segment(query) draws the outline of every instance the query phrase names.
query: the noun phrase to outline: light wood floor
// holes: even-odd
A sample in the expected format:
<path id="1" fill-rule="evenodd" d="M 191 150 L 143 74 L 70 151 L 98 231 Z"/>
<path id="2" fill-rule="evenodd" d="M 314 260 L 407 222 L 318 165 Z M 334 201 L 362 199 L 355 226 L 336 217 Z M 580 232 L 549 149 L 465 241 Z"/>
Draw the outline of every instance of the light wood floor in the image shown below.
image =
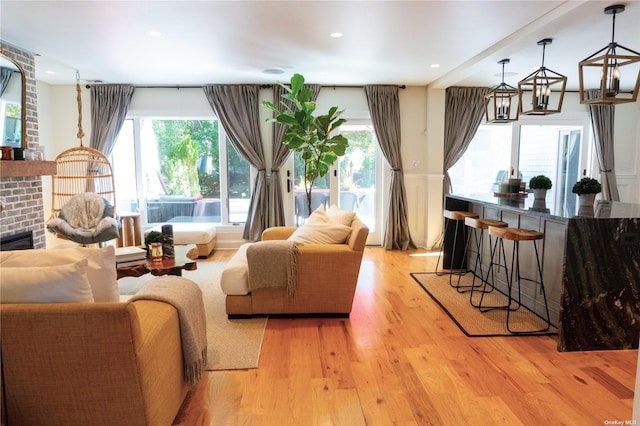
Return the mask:
<path id="1" fill-rule="evenodd" d="M 467 338 L 408 274 L 428 270 L 429 257 L 422 251 L 387 251 L 380 248 L 366 248 L 352 313 L 350 319 L 268 319 L 258 369 L 209 372 L 189 396 L 176 420 L 177 425 L 548 425 L 602 425 L 609 421 L 631 419 L 638 351 L 557 352 L 555 336 Z M 210 260 L 226 261 L 233 252 L 218 250 Z"/>

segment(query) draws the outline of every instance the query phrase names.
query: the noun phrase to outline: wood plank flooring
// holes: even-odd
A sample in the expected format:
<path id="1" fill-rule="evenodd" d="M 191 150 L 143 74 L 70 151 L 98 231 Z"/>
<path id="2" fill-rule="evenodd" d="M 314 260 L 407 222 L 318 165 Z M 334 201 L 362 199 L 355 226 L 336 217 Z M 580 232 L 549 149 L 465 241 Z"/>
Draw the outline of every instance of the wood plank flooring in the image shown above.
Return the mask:
<path id="1" fill-rule="evenodd" d="M 631 419 L 638 351 L 556 352 L 556 338 L 551 336 L 467 338 L 410 276 L 410 272 L 433 270 L 433 257 L 422 251 L 391 251 L 368 247 L 365 252 L 352 313 L 349 319 L 314 318 L 268 319 L 258 369 L 206 372 L 205 377 L 189 395 L 176 420 L 175 425 L 542 425 L 599 425 Z M 209 261 L 227 261 L 234 252 L 219 250 Z"/>

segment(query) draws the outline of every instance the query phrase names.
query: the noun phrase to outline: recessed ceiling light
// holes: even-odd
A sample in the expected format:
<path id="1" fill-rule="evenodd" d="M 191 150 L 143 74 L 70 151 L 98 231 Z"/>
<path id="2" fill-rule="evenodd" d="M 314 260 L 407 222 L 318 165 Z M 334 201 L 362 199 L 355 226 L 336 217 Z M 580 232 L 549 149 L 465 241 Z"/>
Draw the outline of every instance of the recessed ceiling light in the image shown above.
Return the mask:
<path id="1" fill-rule="evenodd" d="M 343 36 L 343 34 L 339 32 L 334 32 L 329 35 L 333 38 L 339 38 Z"/>
<path id="2" fill-rule="evenodd" d="M 50 70 L 46 70 L 45 73 L 46 74 L 52 75 L 55 74 L 55 71 Z"/>
<path id="3" fill-rule="evenodd" d="M 154 37 L 161 37 L 162 35 L 162 33 L 158 31 L 150 31 L 148 34 L 149 36 Z"/>
<path id="4" fill-rule="evenodd" d="M 431 63 L 430 68 L 439 68 L 440 66 L 440 64 L 432 64 Z"/>
<path id="5" fill-rule="evenodd" d="M 284 71 L 280 69 L 274 68 L 270 68 L 272 69 L 266 69 L 261 72 L 264 74 L 274 75 L 283 74 L 284 72 Z"/>

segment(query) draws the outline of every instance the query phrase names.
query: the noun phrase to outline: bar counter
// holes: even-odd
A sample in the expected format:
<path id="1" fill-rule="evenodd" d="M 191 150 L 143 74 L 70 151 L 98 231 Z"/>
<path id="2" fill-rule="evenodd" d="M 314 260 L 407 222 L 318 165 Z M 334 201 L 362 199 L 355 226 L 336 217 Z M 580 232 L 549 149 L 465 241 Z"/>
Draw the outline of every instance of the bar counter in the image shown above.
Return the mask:
<path id="1" fill-rule="evenodd" d="M 543 277 L 552 322 L 559 327 L 558 351 L 638 349 L 640 334 L 640 204 L 597 201 L 594 208 L 578 208 L 577 196 L 570 194 L 568 203 L 558 204 L 535 201 L 531 192 L 524 198 L 497 197 L 493 194 L 451 194 L 446 196 L 445 207 L 450 210 L 471 210 L 485 218 L 502 220 L 510 226 L 537 230 L 544 233 L 542 244 Z M 544 308 L 539 289 L 523 287 L 524 305 L 540 314 Z M 536 274 L 533 247 L 528 252 L 521 247 L 522 274 Z M 506 279 L 495 283 L 500 290 L 506 291 Z M 483 249 L 483 262 L 488 262 L 488 242 Z"/>

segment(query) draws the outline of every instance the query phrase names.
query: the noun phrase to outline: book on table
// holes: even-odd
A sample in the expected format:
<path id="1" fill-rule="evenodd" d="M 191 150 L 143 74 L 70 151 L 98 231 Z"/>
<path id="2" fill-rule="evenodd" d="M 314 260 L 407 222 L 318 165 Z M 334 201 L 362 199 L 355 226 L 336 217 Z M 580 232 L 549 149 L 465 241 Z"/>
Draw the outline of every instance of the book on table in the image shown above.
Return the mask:
<path id="1" fill-rule="evenodd" d="M 147 260 L 148 259 L 144 258 L 142 259 L 126 261 L 118 261 L 117 260 L 116 265 L 118 268 L 135 266 L 140 265 L 146 264 Z"/>
<path id="2" fill-rule="evenodd" d="M 146 250 L 139 247 L 133 246 L 126 247 L 119 247 L 115 249 L 115 253 L 116 261 L 119 265 L 123 262 L 145 260 L 147 256 Z"/>

